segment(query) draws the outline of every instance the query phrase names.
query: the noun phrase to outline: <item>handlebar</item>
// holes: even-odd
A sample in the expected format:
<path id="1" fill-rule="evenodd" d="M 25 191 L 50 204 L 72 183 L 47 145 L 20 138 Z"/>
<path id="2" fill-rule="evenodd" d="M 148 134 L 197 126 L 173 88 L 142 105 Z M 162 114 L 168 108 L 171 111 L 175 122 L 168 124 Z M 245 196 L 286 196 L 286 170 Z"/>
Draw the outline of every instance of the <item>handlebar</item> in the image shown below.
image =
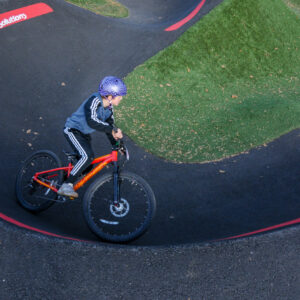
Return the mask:
<path id="1" fill-rule="evenodd" d="M 126 156 L 126 160 L 129 160 L 129 153 L 127 148 L 124 143 L 123 139 L 121 139 L 116 142 L 116 143 L 112 148 L 113 151 L 117 151 L 122 152 L 120 153 Z"/>
<path id="2" fill-rule="evenodd" d="M 120 140 L 117 140 L 115 144 L 112 148 L 114 148 L 111 150 L 115 151 L 119 151 L 123 153 L 125 156 L 126 154 L 126 159 L 129 160 L 129 153 L 127 148 L 124 143 L 123 139 L 118 139 Z M 113 124 L 113 130 L 115 133 L 118 132 L 119 129 Z"/>
<path id="3" fill-rule="evenodd" d="M 123 139 L 119 139 L 119 141 L 118 139 L 113 147 L 113 150 L 119 150 L 124 146 L 124 142 Z"/>

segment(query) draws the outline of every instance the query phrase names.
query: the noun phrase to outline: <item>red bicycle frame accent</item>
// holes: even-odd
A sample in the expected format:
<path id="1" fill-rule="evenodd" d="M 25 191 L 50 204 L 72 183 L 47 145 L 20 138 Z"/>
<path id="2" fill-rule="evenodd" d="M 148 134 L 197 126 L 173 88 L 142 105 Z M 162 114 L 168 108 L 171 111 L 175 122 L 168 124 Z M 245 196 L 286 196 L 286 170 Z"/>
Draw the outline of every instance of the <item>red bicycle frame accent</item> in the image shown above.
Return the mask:
<path id="1" fill-rule="evenodd" d="M 110 154 L 99 157 L 94 159 L 91 164 L 93 165 L 95 164 L 99 164 L 95 167 L 79 181 L 75 184 L 74 189 L 74 190 L 78 190 L 81 187 L 89 180 L 99 172 L 107 165 L 118 160 L 118 151 L 114 150 Z M 35 173 L 33 177 L 34 180 L 40 184 L 48 188 L 57 193 L 58 189 L 57 189 L 50 184 L 48 184 L 37 178 L 41 175 L 42 175 L 59 171 L 66 171 L 67 173 L 68 178 L 73 168 L 73 166 L 70 162 L 67 167 L 63 167 L 44 171 Z M 57 176 L 56 174 L 52 175 L 49 175 L 48 180 Z"/>

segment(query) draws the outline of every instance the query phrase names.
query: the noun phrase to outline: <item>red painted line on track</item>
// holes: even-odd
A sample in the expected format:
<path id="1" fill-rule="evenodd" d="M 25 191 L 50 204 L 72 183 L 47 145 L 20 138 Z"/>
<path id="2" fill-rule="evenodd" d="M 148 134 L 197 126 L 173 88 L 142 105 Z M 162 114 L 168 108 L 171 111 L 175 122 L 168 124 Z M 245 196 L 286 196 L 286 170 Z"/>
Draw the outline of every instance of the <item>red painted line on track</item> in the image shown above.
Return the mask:
<path id="1" fill-rule="evenodd" d="M 202 0 L 192 12 L 186 17 L 180 21 L 176 23 L 165 29 L 165 31 L 174 31 L 178 29 L 188 22 L 197 15 L 200 10 L 203 6 L 205 4 L 206 0 Z"/>
<path id="2" fill-rule="evenodd" d="M 293 225 L 300 224 L 300 218 L 297 219 L 283 223 L 265 228 L 251 232 L 239 235 L 234 236 L 221 239 L 218 240 L 218 241 L 234 239 L 240 238 L 248 236 L 250 236 L 261 233 L 270 231 L 281 228 Z"/>
<path id="3" fill-rule="evenodd" d="M 54 237 L 61 238 L 74 241 L 85 242 L 90 242 L 92 241 L 83 240 L 64 236 L 55 234 L 53 233 L 38 229 L 34 227 L 27 225 L 7 216 L 1 213 L 0 214 L 0 218 L 7 222 L 8 222 L 17 226 L 23 228 L 40 233 L 46 235 Z M 214 241 L 221 241 L 235 239 L 250 236 L 261 233 L 270 231 L 281 228 L 287 227 L 293 225 L 300 224 L 300 218 L 294 220 L 279 224 L 255 231 L 243 234 L 225 238 L 219 239 Z"/>
<path id="4" fill-rule="evenodd" d="M 24 7 L 14 10 L 0 14 L 0 29 L 4 28 L 8 26 L 34 18 L 39 16 L 53 12 L 53 10 L 51 7 L 44 3 L 39 3 L 35 4 Z"/>
<path id="5" fill-rule="evenodd" d="M 87 241 L 78 239 L 64 236 L 59 235 L 42 230 L 38 229 L 22 223 L 1 213 L 0 214 L 0 218 L 19 227 L 23 228 L 40 233 L 46 235 L 54 237 L 66 239 L 76 241 L 85 242 L 89 242 Z"/>

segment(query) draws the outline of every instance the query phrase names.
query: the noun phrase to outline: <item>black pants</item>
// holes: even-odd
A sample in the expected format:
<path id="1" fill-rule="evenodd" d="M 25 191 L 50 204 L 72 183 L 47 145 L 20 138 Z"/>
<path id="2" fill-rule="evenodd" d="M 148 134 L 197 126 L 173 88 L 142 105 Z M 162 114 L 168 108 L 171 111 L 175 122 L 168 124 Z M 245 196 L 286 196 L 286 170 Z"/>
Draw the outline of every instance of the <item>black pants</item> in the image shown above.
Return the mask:
<path id="1" fill-rule="evenodd" d="M 66 182 L 70 183 L 74 183 L 78 178 L 83 171 L 88 167 L 93 160 L 94 158 L 94 153 L 91 146 L 91 136 L 89 135 L 84 134 L 78 130 L 70 128 L 64 128 L 64 134 L 69 143 L 74 151 L 77 153 L 80 158 L 72 170 L 70 176 L 67 180 Z"/>

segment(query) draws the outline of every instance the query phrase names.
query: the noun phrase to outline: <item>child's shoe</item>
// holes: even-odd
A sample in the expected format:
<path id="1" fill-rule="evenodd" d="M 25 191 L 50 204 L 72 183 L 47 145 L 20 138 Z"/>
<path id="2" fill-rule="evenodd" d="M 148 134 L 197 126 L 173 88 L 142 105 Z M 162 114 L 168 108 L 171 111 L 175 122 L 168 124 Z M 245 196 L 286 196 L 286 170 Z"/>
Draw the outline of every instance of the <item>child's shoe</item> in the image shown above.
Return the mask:
<path id="1" fill-rule="evenodd" d="M 74 191 L 73 184 L 71 183 L 63 183 L 61 187 L 60 188 L 57 193 L 60 195 L 76 198 L 78 197 L 78 193 Z"/>

